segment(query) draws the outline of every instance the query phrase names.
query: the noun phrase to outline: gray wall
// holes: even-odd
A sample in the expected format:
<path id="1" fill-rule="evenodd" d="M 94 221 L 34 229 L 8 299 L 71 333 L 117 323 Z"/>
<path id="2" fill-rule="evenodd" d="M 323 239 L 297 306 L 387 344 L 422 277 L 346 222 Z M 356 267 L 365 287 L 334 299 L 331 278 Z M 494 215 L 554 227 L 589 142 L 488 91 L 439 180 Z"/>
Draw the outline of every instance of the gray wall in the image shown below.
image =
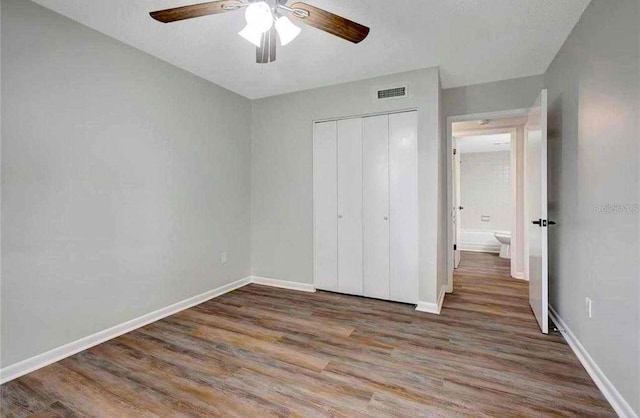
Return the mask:
<path id="1" fill-rule="evenodd" d="M 441 292 L 448 290 L 448 276 L 449 266 L 448 260 L 449 236 L 448 238 L 449 228 L 450 204 L 448 198 L 448 188 L 447 161 L 449 157 L 449 151 L 447 144 L 446 131 L 447 133 L 446 118 L 443 114 L 443 91 L 439 83 L 438 95 L 439 113 L 439 128 L 438 132 L 439 144 L 439 163 L 438 205 L 437 256 L 437 285 L 438 297 Z"/>
<path id="2" fill-rule="evenodd" d="M 251 243 L 252 271 L 254 275 L 304 283 L 313 283 L 312 122 L 317 120 L 412 108 L 418 108 L 419 128 L 420 247 L 421 301 L 435 302 L 437 295 L 438 194 L 439 188 L 439 89 L 438 70 L 433 68 L 257 100 L 252 104 L 252 236 Z M 411 98 L 377 103 L 374 99 L 374 88 L 392 86 L 399 83 L 409 83 Z"/>
<path id="3" fill-rule="evenodd" d="M 249 275 L 250 205 L 250 127 L 247 122 L 251 109 L 249 101 L 32 3 L 24 0 L 2 0 L 2 133 L 2 367 Z M 230 258 L 226 265 L 220 265 L 220 252 L 227 250 Z"/>
<path id="4" fill-rule="evenodd" d="M 636 412 L 640 414 L 639 336 L 640 332 L 639 291 L 639 194 L 640 139 L 638 119 L 639 47 L 639 0 L 593 0 L 545 74 L 545 84 L 549 91 L 549 211 L 550 218 L 559 224 L 550 230 L 550 302 L 605 374 Z M 585 296 L 593 299 L 593 317 L 589 320 L 585 307 Z M 616 213 L 610 213 L 610 205 L 620 205 Z"/>
<path id="5" fill-rule="evenodd" d="M 442 95 L 443 116 L 445 117 L 507 110 L 528 108 L 532 106 L 538 95 L 543 88 L 544 80 L 543 75 L 538 75 L 495 82 L 447 89 L 443 90 Z"/>
<path id="6" fill-rule="evenodd" d="M 2 312 L 1 306 L 2 300 L 2 249 L 1 238 L 0 240 L 0 369 L 2 366 L 1 360 L 2 358 L 2 334 L 1 336 Z M 0 184 L 1 182 L 2 154 L 2 116 L 2 105 L 1 107 L 2 99 L 2 83 L 0 82 Z M 2 8 L 1 6 L 2 0 L 0 0 L 0 81 L 2 80 L 2 56 L 1 52 L 2 38 Z M 2 205 L 2 201 L 1 184 L 0 185 L 0 209 Z M 2 235 L 2 224 L 0 220 L 0 238 Z"/>

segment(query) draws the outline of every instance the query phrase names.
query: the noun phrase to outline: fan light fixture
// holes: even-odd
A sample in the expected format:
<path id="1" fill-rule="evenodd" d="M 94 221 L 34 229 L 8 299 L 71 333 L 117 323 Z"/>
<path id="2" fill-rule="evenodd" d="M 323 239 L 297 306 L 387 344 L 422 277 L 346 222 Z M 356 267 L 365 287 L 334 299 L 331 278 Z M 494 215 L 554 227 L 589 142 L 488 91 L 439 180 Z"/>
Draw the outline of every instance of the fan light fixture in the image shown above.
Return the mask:
<path id="1" fill-rule="evenodd" d="M 301 32 L 301 28 L 293 24 L 290 19 L 285 16 L 279 16 L 275 23 L 275 28 L 279 36 L 281 45 L 284 46 L 288 44 L 296 38 Z"/>
<path id="2" fill-rule="evenodd" d="M 247 24 L 243 30 L 238 34 L 259 48 L 261 44 L 262 34 L 267 31 L 270 30 L 273 25 L 273 17 L 271 9 L 267 3 L 262 1 L 260 2 L 253 3 L 246 7 L 245 16 Z"/>
<path id="3" fill-rule="evenodd" d="M 252 3 L 246 7 L 245 14 L 245 18 L 247 23 L 244 29 L 238 34 L 251 43 L 260 48 L 263 34 L 271 29 L 275 22 L 275 27 L 280 39 L 281 45 L 286 45 L 295 39 L 300 34 L 301 29 L 292 23 L 287 17 L 279 15 L 275 18 L 271 8 L 265 1 Z"/>
<path id="4" fill-rule="evenodd" d="M 251 43 L 260 48 L 263 33 L 253 29 L 251 26 L 248 25 L 238 34 Z"/>
<path id="5" fill-rule="evenodd" d="M 246 8 L 245 17 L 248 26 L 252 27 L 255 30 L 264 33 L 272 27 L 273 23 L 273 17 L 270 6 L 266 2 L 262 1 L 260 2 L 252 3 Z"/>
<path id="6" fill-rule="evenodd" d="M 158 22 L 167 23 L 176 22 L 206 16 L 232 12 L 244 9 L 246 25 L 238 34 L 256 47 L 256 63 L 263 64 L 274 62 L 276 58 L 276 37 L 280 38 L 280 44 L 284 46 L 290 43 L 300 35 L 302 29 L 291 22 L 302 23 L 355 44 L 362 42 L 368 36 L 370 29 L 366 26 L 301 1 L 296 1 L 289 5 L 289 0 L 208 0 L 207 2 L 182 6 L 150 12 L 150 16 Z"/>

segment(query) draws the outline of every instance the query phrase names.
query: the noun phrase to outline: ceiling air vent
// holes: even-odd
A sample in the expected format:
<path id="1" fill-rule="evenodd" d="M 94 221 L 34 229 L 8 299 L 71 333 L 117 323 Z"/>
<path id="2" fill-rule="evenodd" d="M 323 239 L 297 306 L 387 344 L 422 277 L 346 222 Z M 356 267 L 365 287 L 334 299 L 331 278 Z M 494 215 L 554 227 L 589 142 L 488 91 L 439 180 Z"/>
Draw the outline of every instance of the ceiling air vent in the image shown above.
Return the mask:
<path id="1" fill-rule="evenodd" d="M 407 86 L 398 86 L 395 87 L 377 90 L 377 100 L 401 99 L 408 97 L 408 90 Z"/>

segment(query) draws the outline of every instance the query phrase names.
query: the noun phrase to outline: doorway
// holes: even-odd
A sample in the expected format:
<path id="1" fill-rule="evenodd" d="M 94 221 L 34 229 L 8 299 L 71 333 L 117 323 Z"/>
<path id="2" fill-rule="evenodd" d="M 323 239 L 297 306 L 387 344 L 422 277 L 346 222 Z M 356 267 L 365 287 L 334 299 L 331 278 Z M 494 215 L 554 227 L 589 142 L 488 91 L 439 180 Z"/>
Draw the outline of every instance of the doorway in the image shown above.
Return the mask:
<path id="1" fill-rule="evenodd" d="M 528 119 L 525 113 L 520 115 L 488 118 L 483 119 L 452 122 L 453 205 L 454 270 L 458 268 L 465 254 L 476 253 L 495 254 L 509 270 L 508 276 L 517 279 L 525 279 L 525 271 L 523 238 L 524 232 L 524 130 Z"/>
<path id="2" fill-rule="evenodd" d="M 489 113 L 447 117 L 448 152 L 447 168 L 448 203 L 451 209 L 448 236 L 450 246 L 447 252 L 449 272 L 447 292 L 454 292 L 454 272 L 461 264 L 465 255 L 472 261 L 468 253 L 485 253 L 478 264 L 491 264 L 491 252 L 497 262 L 509 261 L 509 280 L 528 280 L 528 299 L 531 310 L 542 332 L 548 334 L 548 227 L 556 224 L 547 218 L 547 90 L 542 90 L 531 108 Z M 497 271 L 487 271 L 479 267 L 481 273 L 500 275 Z M 472 272 L 471 277 L 475 276 L 473 266 L 465 265 Z M 464 204 L 467 200 L 472 207 Z"/>

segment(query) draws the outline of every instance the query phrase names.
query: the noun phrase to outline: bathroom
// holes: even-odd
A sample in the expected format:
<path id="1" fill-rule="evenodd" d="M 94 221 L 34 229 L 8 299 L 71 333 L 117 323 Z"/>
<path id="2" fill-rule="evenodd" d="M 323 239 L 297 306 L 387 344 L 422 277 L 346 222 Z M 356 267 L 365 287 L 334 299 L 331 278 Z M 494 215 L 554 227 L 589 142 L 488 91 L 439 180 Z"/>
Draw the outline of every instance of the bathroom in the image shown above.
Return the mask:
<path id="1" fill-rule="evenodd" d="M 460 122 L 452 124 L 455 145 L 454 162 L 454 192 L 458 204 L 454 208 L 455 219 L 456 251 L 455 267 L 465 260 L 465 254 L 469 260 L 477 260 L 477 253 L 487 253 L 486 260 L 504 266 L 510 278 L 525 279 L 525 266 L 523 241 L 524 229 L 524 153 L 523 146 L 526 117 L 510 117 L 501 119 Z M 476 257 L 470 257 L 473 252 Z"/>

